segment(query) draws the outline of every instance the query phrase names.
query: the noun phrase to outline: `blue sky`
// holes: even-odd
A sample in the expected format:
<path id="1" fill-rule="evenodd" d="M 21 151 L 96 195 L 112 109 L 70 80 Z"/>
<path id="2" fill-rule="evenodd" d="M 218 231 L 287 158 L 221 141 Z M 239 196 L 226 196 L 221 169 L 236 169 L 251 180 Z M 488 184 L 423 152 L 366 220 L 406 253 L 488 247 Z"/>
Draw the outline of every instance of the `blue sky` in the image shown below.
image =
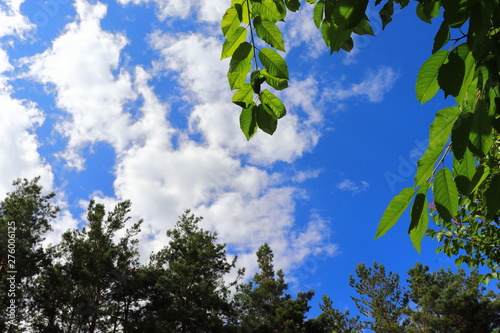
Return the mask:
<path id="1" fill-rule="evenodd" d="M 255 250 L 266 241 L 275 252 L 276 267 L 285 269 L 292 290 L 315 288 L 317 295 L 313 303 L 315 310 L 322 294 L 328 294 L 339 308 L 354 311 L 348 279 L 358 263 L 377 261 L 406 278 L 405 272 L 419 261 L 435 269 L 454 265 L 452 259 L 435 254 L 436 242 L 424 240 L 422 255 L 415 252 L 407 235 L 408 215 L 382 239 L 373 240 L 377 223 L 390 199 L 404 187 L 412 186 L 415 163 L 425 148 L 429 125 L 436 111 L 454 103 L 439 96 L 422 106 L 415 99 L 414 84 L 419 67 L 431 53 L 433 37 L 440 19 L 431 26 L 416 19 L 414 5 L 394 15 L 394 20 L 383 33 L 375 9 L 369 12 L 377 37 L 359 37 L 352 53 L 330 55 L 312 21 L 312 7 L 304 3 L 303 10 L 288 17 L 284 29 L 291 80 L 290 87 L 280 94 L 289 111 L 272 137 L 260 132 L 248 143 L 238 126 L 239 107 L 230 103 L 232 96 L 225 77 L 229 61 L 219 61 L 222 39 L 219 22 L 230 0 L 121 0 L 113 1 L 61 0 L 36 1 L 4 0 L 0 5 L 0 175 L 0 197 L 12 189 L 10 184 L 15 178 L 40 176 L 45 190 L 58 192 L 58 203 L 63 209 L 45 243 L 56 243 L 63 231 L 83 225 L 85 208 L 90 198 L 106 204 L 109 209 L 120 200 L 131 199 L 134 219 L 144 218 L 139 248 L 144 263 L 149 253 L 163 247 L 168 241 L 165 234 L 187 207 L 204 217 L 204 228 L 216 231 L 250 276 L 256 270 Z"/>

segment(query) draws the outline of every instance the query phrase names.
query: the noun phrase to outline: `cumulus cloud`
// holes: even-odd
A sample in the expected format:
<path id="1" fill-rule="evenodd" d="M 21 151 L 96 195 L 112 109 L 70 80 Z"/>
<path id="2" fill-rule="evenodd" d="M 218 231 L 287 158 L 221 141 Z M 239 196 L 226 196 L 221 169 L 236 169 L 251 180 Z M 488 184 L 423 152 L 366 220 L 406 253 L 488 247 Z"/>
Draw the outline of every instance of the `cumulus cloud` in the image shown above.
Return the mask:
<path id="1" fill-rule="evenodd" d="M 0 140 L 2 143 L 0 146 L 0 175 L 2 175 L 0 183 L 0 194 L 2 197 L 12 189 L 11 182 L 18 178 L 23 178 L 32 179 L 37 176 L 42 176 L 42 185 L 48 189 L 52 187 L 53 176 L 51 168 L 38 153 L 39 143 L 35 134 L 35 130 L 42 125 L 45 119 L 43 112 L 34 103 L 27 100 L 12 98 L 13 88 L 9 83 L 10 77 L 10 73 L 14 68 L 9 61 L 7 53 L 2 49 L 0 49 L 0 104 L 2 107 L 0 114 Z"/>
<path id="2" fill-rule="evenodd" d="M 52 46 L 45 52 L 24 60 L 30 67 L 29 75 L 40 82 L 51 85 L 55 88 L 57 106 L 68 113 L 66 120 L 58 124 L 56 129 L 69 140 L 67 149 L 62 155 L 67 161 L 69 166 L 81 171 L 84 167 L 84 160 L 80 153 L 81 148 L 98 141 L 108 142 L 117 150 L 123 150 L 130 139 L 131 134 L 128 130 L 130 119 L 129 115 L 122 112 L 122 107 L 124 103 L 134 97 L 130 75 L 121 69 L 116 75 L 111 71 L 119 69 L 120 53 L 128 41 L 121 33 L 114 34 L 101 30 L 100 21 L 106 14 L 106 6 L 98 2 L 94 6 L 85 1 L 75 1 L 78 16 L 77 21 L 68 24 L 63 34 L 53 41 Z"/>
<path id="3" fill-rule="evenodd" d="M 25 38 L 27 32 L 31 30 L 34 27 L 25 16 L 22 15 L 20 8 L 24 1 L 22 0 L 5 0 L 0 6 L 0 38 L 7 36 L 16 36 L 16 38 Z"/>
<path id="4" fill-rule="evenodd" d="M 225 9 L 230 6 L 226 0 L 186 0 L 182 1 L 170 0 L 118 0 L 119 3 L 123 5 L 133 4 L 137 5 L 154 3 L 157 9 L 157 15 L 160 20 L 164 20 L 168 18 L 177 18 L 184 19 L 194 11 L 196 12 L 199 21 L 208 22 L 215 22 L 219 21 L 223 14 Z"/>

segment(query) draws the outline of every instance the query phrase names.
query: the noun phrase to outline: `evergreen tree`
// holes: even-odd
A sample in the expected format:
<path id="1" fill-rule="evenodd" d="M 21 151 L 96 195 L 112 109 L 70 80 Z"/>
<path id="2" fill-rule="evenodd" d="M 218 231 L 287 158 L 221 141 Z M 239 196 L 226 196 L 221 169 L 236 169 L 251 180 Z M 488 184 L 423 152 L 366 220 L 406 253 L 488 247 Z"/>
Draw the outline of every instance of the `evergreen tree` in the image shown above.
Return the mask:
<path id="1" fill-rule="evenodd" d="M 225 244 L 217 244 L 217 233 L 200 229 L 198 225 L 203 218 L 192 215 L 188 209 L 180 218 L 175 227 L 167 232 L 167 236 L 171 238 L 169 244 L 152 257 L 152 264 L 153 268 L 149 268 L 150 272 L 156 276 L 156 282 L 151 289 L 151 297 L 147 306 L 150 313 L 147 325 L 149 332 L 223 332 L 234 315 L 233 306 L 230 295 L 230 288 L 238 282 L 226 283 L 223 278 L 235 267 L 236 258 L 228 262 L 225 248 Z"/>
<path id="2" fill-rule="evenodd" d="M 363 332 L 363 326 L 358 316 L 351 318 L 349 310 L 341 311 L 333 307 L 333 303 L 330 297 L 323 295 L 320 307 L 322 313 L 315 319 L 309 325 L 307 332 L 314 332 L 329 333 L 333 332 L 338 333 L 359 333 Z"/>
<path id="3" fill-rule="evenodd" d="M 15 188 L 0 204 L 0 301 L 2 309 L 13 309 L 0 312 L 0 332 L 7 332 L 23 331 L 22 327 L 16 328 L 26 317 L 35 276 L 40 270 L 50 263 L 46 252 L 41 246 L 44 234 L 51 229 L 50 221 L 57 216 L 59 209 L 51 203 L 55 193 L 42 195 L 42 187 L 38 183 L 40 176 L 30 181 L 26 179 L 13 181 Z"/>
<path id="4" fill-rule="evenodd" d="M 54 264 L 39 275 L 37 292 L 33 296 L 35 300 L 35 307 L 41 315 L 33 323 L 33 328 L 47 332 L 114 332 L 118 329 L 125 330 L 128 324 L 128 316 L 134 306 L 139 307 L 138 298 L 132 282 L 133 272 L 139 268 L 136 241 L 132 239 L 140 230 L 142 219 L 126 230 L 125 234 L 115 245 L 113 238 L 118 231 L 124 228 L 126 222 L 130 219 L 129 215 L 131 203 L 127 201 L 117 204 L 114 210 L 106 215 L 104 205 L 91 201 L 88 208 L 88 228 L 64 232 L 61 243 L 54 249 Z"/>
<path id="5" fill-rule="evenodd" d="M 407 293 L 400 285 L 400 279 L 397 274 L 390 272 L 386 274 L 384 265 L 373 262 L 373 268 L 367 267 L 364 263 L 360 264 L 356 267 L 356 277 L 351 276 L 349 285 L 354 288 L 359 296 L 351 298 L 355 301 L 357 307 L 362 315 L 372 319 L 364 322 L 366 328 L 368 328 L 377 333 L 393 333 L 404 332 L 409 323 L 404 316 L 409 300 Z"/>
<path id="6" fill-rule="evenodd" d="M 411 319 L 416 327 L 415 332 L 455 332 L 488 333 L 500 328 L 500 298 L 491 291 L 485 292 L 486 288 L 479 283 L 478 273 L 474 270 L 468 277 L 461 268 L 457 274 L 441 268 L 438 272 L 429 272 L 429 268 L 419 263 L 407 273 L 411 276 L 408 281 L 411 289 L 411 301 L 416 304 L 416 309 L 411 312 Z"/>
<path id="7" fill-rule="evenodd" d="M 279 270 L 275 273 L 273 262 L 273 253 L 268 244 L 264 244 L 257 250 L 257 259 L 260 273 L 256 273 L 250 282 L 238 286 L 236 296 L 239 302 L 240 330 L 247 332 L 263 333 L 272 332 L 280 333 L 289 332 L 306 332 L 305 315 L 310 308 L 308 304 L 314 294 L 312 290 L 305 293 L 299 292 L 296 299 L 292 299 L 291 295 L 286 293 L 288 286 L 285 280 L 283 271 Z"/>

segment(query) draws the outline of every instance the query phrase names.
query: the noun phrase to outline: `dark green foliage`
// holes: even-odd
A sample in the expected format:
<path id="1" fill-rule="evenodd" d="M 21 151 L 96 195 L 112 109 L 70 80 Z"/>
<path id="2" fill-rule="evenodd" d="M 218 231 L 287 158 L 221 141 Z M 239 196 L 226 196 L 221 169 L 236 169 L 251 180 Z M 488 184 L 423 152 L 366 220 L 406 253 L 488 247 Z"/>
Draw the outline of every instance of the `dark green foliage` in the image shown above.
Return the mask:
<path id="1" fill-rule="evenodd" d="M 253 278 L 249 283 L 238 285 L 236 297 L 239 307 L 239 323 L 240 329 L 244 332 L 260 332 L 264 333 L 269 332 L 306 332 L 305 315 L 310 308 L 308 304 L 314 294 L 314 291 L 303 292 L 299 292 L 296 299 L 292 299 L 291 295 L 287 294 L 288 284 L 285 282 L 283 270 L 279 270 L 275 273 L 273 262 L 273 254 L 271 249 L 268 244 L 263 244 L 257 252 L 257 259 L 260 272 L 255 274 Z"/>
<path id="2" fill-rule="evenodd" d="M 41 273 L 37 280 L 37 288 L 34 294 L 35 304 L 41 315 L 34 322 L 34 327 L 56 331 L 61 330 L 66 331 L 105 332 L 125 328 L 129 325 L 129 320 L 134 308 L 139 306 L 140 296 L 135 274 L 139 270 L 138 255 L 136 245 L 137 241 L 131 238 L 139 233 L 142 220 L 132 225 L 116 244 L 113 240 L 117 232 L 124 228 L 129 219 L 130 201 L 119 202 L 113 211 L 106 213 L 103 205 L 91 201 L 88 208 L 88 226 L 80 230 L 67 231 L 62 237 L 62 242 L 54 249 L 53 264 Z M 51 289 L 58 292 L 51 293 Z"/>
<path id="3" fill-rule="evenodd" d="M 389 272 L 387 275 L 383 264 L 378 264 L 374 262 L 372 267 L 367 267 L 364 263 L 360 264 L 356 267 L 356 277 L 351 276 L 349 285 L 357 291 L 358 297 L 352 297 L 361 314 L 371 319 L 370 321 L 366 321 L 364 325 L 375 332 L 384 332 L 389 333 L 406 332 L 405 330 L 408 325 L 408 321 L 403 317 L 409 301 L 407 293 L 400 287 L 399 275 Z"/>
<path id="4" fill-rule="evenodd" d="M 161 333 L 180 332 L 327 333 L 358 333 L 368 330 L 379 333 L 398 332 L 425 332 L 481 333 L 496 332 L 500 329 L 500 297 L 482 286 L 477 271 L 467 276 L 462 269 L 456 274 L 447 269 L 429 273 L 428 267 L 418 264 L 409 271 L 408 288 L 401 287 L 398 274 L 386 272 L 384 265 L 374 263 L 372 268 L 360 263 L 349 283 L 358 294 L 353 299 L 364 318 L 334 308 L 332 300 L 326 294 L 320 307 L 322 313 L 316 318 L 306 318 L 314 291 L 299 292 L 295 298 L 290 295 L 283 271 L 274 269 L 272 249 L 265 243 L 257 252 L 258 271 L 249 282 L 236 285 L 243 271 L 238 271 L 236 280 L 229 284 L 225 279 L 235 265 L 236 258 L 228 262 L 225 244 L 217 244 L 217 234 L 200 228 L 201 218 L 186 212 L 168 233 L 170 243 L 152 256 L 148 265 L 139 264 L 136 237 L 139 232 L 142 219 L 123 230 L 129 224 L 131 203 L 126 200 L 107 213 L 104 206 L 91 201 L 88 207 L 87 227 L 65 232 L 59 245 L 46 249 L 40 247 L 44 232 L 50 229 L 50 222 L 59 210 L 50 203 L 55 194 L 43 196 L 37 179 L 31 181 L 15 181 L 16 188 L 0 205 L 2 255 L 8 261 L 2 264 L 0 294 L 3 308 L 7 309 L 12 298 L 16 303 L 13 312 L 15 325 L 6 326 L 8 311 L 1 312 L 1 332 L 43 332 L 47 333 L 98 332 L 128 332 Z M 16 253 L 15 268 L 9 261 L 9 221 L 15 221 L 16 229 Z M 17 269 L 15 292 L 10 296 L 8 277 Z M 17 253 L 26 255 L 18 260 Z M 464 166 L 460 173 L 467 174 Z"/>
<path id="5" fill-rule="evenodd" d="M 171 240 L 168 245 L 152 257 L 150 271 L 155 277 L 155 282 L 151 287 L 152 298 L 148 302 L 148 324 L 156 332 L 223 332 L 227 324 L 235 316 L 229 290 L 237 281 L 231 284 L 225 283 L 224 278 L 235 266 L 236 257 L 232 262 L 228 262 L 225 250 L 225 244 L 216 244 L 217 234 L 200 229 L 198 225 L 201 221 L 201 217 L 195 217 L 187 211 L 180 218 L 174 229 L 166 231 Z"/>
<path id="6" fill-rule="evenodd" d="M 313 320 L 314 324 L 314 330 L 311 326 L 306 332 L 322 332 L 351 333 L 363 333 L 363 325 L 360 320 L 359 316 L 354 317 L 350 317 L 350 313 L 348 310 L 344 311 L 341 311 L 333 307 L 333 302 L 327 295 L 323 295 L 322 300 L 322 304 L 319 305 L 322 312 L 317 318 Z"/>
<path id="7" fill-rule="evenodd" d="M 476 271 L 472 272 L 468 277 L 461 268 L 457 274 L 441 268 L 438 272 L 429 272 L 429 267 L 418 264 L 413 268 L 409 270 L 409 286 L 411 290 L 411 301 L 417 305 L 417 311 L 411 311 L 411 320 L 418 329 L 414 332 L 479 332 L 484 333 L 493 332 L 500 327 L 500 298 L 491 291 L 485 293 L 485 288 L 481 284 Z"/>
<path id="8" fill-rule="evenodd" d="M 15 188 L 0 204 L 0 282 L 0 300 L 2 309 L 7 309 L 11 301 L 15 299 L 15 318 L 6 318 L 6 311 L 0 311 L 0 331 L 7 332 L 7 326 L 11 326 L 10 331 L 16 331 L 14 326 L 6 324 L 7 320 L 17 324 L 28 315 L 26 310 L 29 299 L 28 295 L 33 289 L 33 279 L 38 272 L 48 265 L 47 253 L 41 246 L 44 233 L 51 229 L 50 222 L 57 215 L 59 208 L 51 204 L 51 199 L 55 196 L 54 192 L 43 196 L 42 188 L 38 183 L 40 178 L 38 177 L 30 181 L 19 179 L 13 182 Z M 17 288 L 11 288 L 10 280 L 15 284 Z"/>

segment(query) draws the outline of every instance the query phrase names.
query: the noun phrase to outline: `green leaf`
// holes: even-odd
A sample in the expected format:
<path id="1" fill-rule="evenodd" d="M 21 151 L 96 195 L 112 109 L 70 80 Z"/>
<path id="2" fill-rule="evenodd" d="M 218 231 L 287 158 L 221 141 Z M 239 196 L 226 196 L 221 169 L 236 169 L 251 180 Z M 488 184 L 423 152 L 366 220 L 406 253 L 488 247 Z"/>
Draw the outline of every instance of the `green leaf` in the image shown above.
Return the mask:
<path id="1" fill-rule="evenodd" d="M 469 195 L 470 185 L 476 171 L 476 164 L 474 158 L 469 150 L 466 150 L 461 161 L 456 158 L 453 159 L 453 162 L 455 181 L 457 188 L 461 194 L 465 195 Z"/>
<path id="2" fill-rule="evenodd" d="M 258 57 L 262 64 L 266 69 L 270 76 L 274 76 L 278 78 L 288 79 L 289 77 L 288 68 L 286 62 L 283 57 L 273 50 L 268 48 L 264 48 L 259 52 Z"/>
<path id="3" fill-rule="evenodd" d="M 437 77 L 438 77 L 439 69 L 442 65 L 447 57 L 448 52 L 445 50 L 440 50 L 432 55 L 429 59 L 424 62 L 418 73 L 416 87 L 416 95 L 417 99 L 423 104 L 429 100 L 435 95 L 439 88 Z"/>
<path id="4" fill-rule="evenodd" d="M 238 0 L 233 3 L 233 5 L 237 12 L 239 20 L 243 23 L 245 24 L 249 24 L 250 20 L 249 13 L 248 14 L 247 0 Z"/>
<path id="5" fill-rule="evenodd" d="M 382 8 L 379 12 L 379 15 L 381 19 L 382 23 L 382 29 L 386 29 L 385 28 L 392 20 L 392 16 L 394 13 L 394 1 L 392 0 L 388 0 L 387 2 Z"/>
<path id="6" fill-rule="evenodd" d="M 490 175 L 490 169 L 488 166 L 484 165 L 479 165 L 476 169 L 476 171 L 471 181 L 468 192 L 471 193 L 475 193 L 482 184 L 486 178 Z"/>
<path id="7" fill-rule="evenodd" d="M 298 0 L 286 0 L 286 6 L 288 9 L 289 10 L 293 12 L 297 12 L 300 8 L 300 1 Z"/>
<path id="8" fill-rule="evenodd" d="M 273 112 L 274 116 L 278 119 L 283 117 L 286 113 L 286 109 L 281 100 L 274 95 L 269 90 L 265 89 L 259 96 L 262 103 L 267 105 Z"/>
<path id="9" fill-rule="evenodd" d="M 286 8 L 284 7 L 282 2 L 278 2 L 271 0 L 261 0 L 259 1 L 252 1 L 252 13 L 254 17 L 261 17 L 262 20 L 269 20 L 274 22 L 283 20 L 286 15 Z"/>
<path id="10" fill-rule="evenodd" d="M 229 57 L 233 55 L 236 50 L 246 39 L 247 31 L 246 29 L 242 27 L 238 27 L 231 35 L 228 35 L 223 45 L 222 49 L 221 60 Z"/>
<path id="11" fill-rule="evenodd" d="M 398 195 L 393 198 L 387 207 L 380 221 L 376 232 L 375 239 L 376 239 L 382 236 L 391 228 L 392 228 L 409 205 L 411 200 L 415 193 L 412 187 L 409 187 L 402 190 Z"/>
<path id="12" fill-rule="evenodd" d="M 458 208 L 458 192 L 450 171 L 448 168 L 443 168 L 437 172 L 434 182 L 434 191 L 436 207 L 440 216 L 443 220 L 448 221 L 452 219 L 457 214 Z"/>
<path id="13" fill-rule="evenodd" d="M 265 78 L 261 75 L 261 71 L 259 70 L 255 71 L 253 71 L 251 75 L 251 83 L 253 90 L 254 93 L 259 94 L 260 94 L 261 85 L 265 80 Z"/>
<path id="14" fill-rule="evenodd" d="M 437 112 L 434 120 L 430 127 L 429 143 L 429 147 L 434 146 L 437 148 L 442 148 L 448 141 L 452 130 L 457 120 L 461 113 L 460 109 L 457 107 L 448 107 Z"/>
<path id="15" fill-rule="evenodd" d="M 254 18 L 254 27 L 257 34 L 262 40 L 274 48 L 285 52 L 285 46 L 283 40 L 282 34 L 276 25 L 276 24 L 268 20 L 263 20 L 259 17 Z"/>
<path id="16" fill-rule="evenodd" d="M 432 176 L 432 172 L 434 167 L 442 153 L 443 149 L 437 146 L 429 146 L 424 154 L 417 163 L 417 171 L 415 177 L 415 187 L 425 185 L 428 179 Z"/>
<path id="17" fill-rule="evenodd" d="M 364 19 L 355 27 L 353 28 L 353 32 L 359 35 L 364 35 L 369 34 L 367 35 L 375 36 L 375 34 L 368 20 L 369 19 Z"/>
<path id="18" fill-rule="evenodd" d="M 416 8 L 416 12 L 417 16 L 418 17 L 423 21 L 430 24 L 432 23 L 430 19 L 426 14 L 424 10 L 424 7 L 422 2 L 419 2 L 419 3 Z"/>
<path id="19" fill-rule="evenodd" d="M 440 49 L 449 41 L 450 37 L 450 31 L 449 27 L 446 23 L 444 20 L 435 36 L 434 41 L 432 53 L 436 52 Z"/>
<path id="20" fill-rule="evenodd" d="M 318 29 L 321 27 L 321 23 L 323 20 L 323 14 L 325 3 L 323 0 L 321 0 L 315 5 L 313 13 L 313 19 L 315 24 Z"/>
<path id="21" fill-rule="evenodd" d="M 321 28 L 322 36 L 325 41 L 326 45 L 330 47 L 330 53 L 337 52 L 339 51 L 343 44 L 349 40 L 352 31 L 339 28 L 338 26 L 329 24 L 325 19 L 322 24 Z"/>
<path id="22" fill-rule="evenodd" d="M 498 174 L 493 177 L 488 188 L 485 192 L 486 205 L 487 209 L 486 218 L 493 219 L 499 213 L 500 207 L 500 175 Z"/>
<path id="23" fill-rule="evenodd" d="M 427 197 L 428 185 L 421 187 L 417 193 L 411 209 L 411 221 L 409 229 L 410 238 L 414 246 L 418 253 L 422 252 L 421 251 L 421 243 L 424 236 L 427 230 L 429 220 L 429 216 L 427 213 L 428 202 Z"/>
<path id="24" fill-rule="evenodd" d="M 240 127 L 242 131 L 247 139 L 248 140 L 250 140 L 256 132 L 257 131 L 257 127 L 256 116 L 257 107 L 254 102 L 248 107 L 243 109 L 240 115 Z"/>
<path id="25" fill-rule="evenodd" d="M 257 108 L 257 121 L 258 127 L 266 133 L 270 135 L 271 135 L 276 131 L 277 127 L 278 120 L 274 118 L 271 114 L 273 114 L 273 111 L 268 108 L 269 107 L 263 104 L 259 104 Z"/>
<path id="26" fill-rule="evenodd" d="M 241 22 L 238 15 L 237 11 L 235 7 L 229 7 L 231 8 L 227 9 L 222 19 L 221 23 L 221 27 L 224 36 L 230 35 L 240 26 Z"/>
<path id="27" fill-rule="evenodd" d="M 368 4 L 368 0 L 337 0 L 334 9 L 333 14 L 334 22 L 338 25 L 340 29 L 351 29 L 358 25 L 365 15 L 366 9 Z"/>
<path id="28" fill-rule="evenodd" d="M 493 130 L 491 119 L 489 113 L 488 103 L 483 99 L 485 98 L 480 98 L 476 104 L 469 137 L 470 143 L 469 149 L 475 154 L 482 157 L 486 156 L 493 142 L 492 138 Z"/>
<path id="29" fill-rule="evenodd" d="M 251 84 L 247 83 L 244 83 L 241 88 L 233 95 L 232 102 L 238 105 L 243 108 L 248 108 L 253 102 L 253 90 Z"/>
<path id="30" fill-rule="evenodd" d="M 252 54 L 253 48 L 251 44 L 247 42 L 242 42 L 236 50 L 233 55 L 231 59 L 228 74 L 228 78 L 229 84 L 231 89 L 237 89 L 242 87 L 251 68 L 251 64 Z"/>
<path id="31" fill-rule="evenodd" d="M 427 16 L 431 19 L 436 17 L 439 15 L 440 11 L 441 4 L 439 0 L 428 0 L 423 3 L 424 7 L 424 11 Z"/>
<path id="32" fill-rule="evenodd" d="M 449 139 L 453 127 L 460 114 L 460 109 L 456 107 L 448 107 L 437 112 L 434 120 L 430 127 L 429 142 L 428 148 L 424 154 L 419 160 L 417 164 L 417 172 L 415 176 L 415 187 L 424 185 L 428 179 L 432 176 L 432 172 L 443 150 L 443 147 Z"/>
<path id="33" fill-rule="evenodd" d="M 469 143 L 469 135 L 473 117 L 473 113 L 469 112 L 463 112 L 459 117 L 455 123 L 452 132 L 451 136 L 452 144 L 452 150 L 455 156 L 458 160 L 462 159 Z"/>
<path id="34" fill-rule="evenodd" d="M 286 79 L 279 78 L 269 75 L 266 70 L 260 70 L 260 74 L 262 78 L 264 78 L 266 83 L 267 83 L 272 87 L 277 90 L 282 90 L 288 87 L 288 80 Z"/>
<path id="35" fill-rule="evenodd" d="M 463 59 L 465 67 L 465 74 L 459 94 L 456 98 L 457 104 L 461 105 L 468 100 L 468 95 L 470 91 L 476 91 L 477 93 L 476 85 L 472 83 L 474 78 L 475 66 L 475 61 L 471 51 L 470 52 L 466 43 L 464 43 L 455 48 L 458 55 Z M 475 96 L 472 97 L 475 98 Z"/>
<path id="36" fill-rule="evenodd" d="M 468 8 L 468 1 L 448 0 L 441 0 L 442 4 L 444 8 L 444 12 L 443 17 L 446 24 L 452 28 L 459 28 L 467 21 L 470 11 Z"/>
<path id="37" fill-rule="evenodd" d="M 447 60 L 439 69 L 438 78 L 438 82 L 440 87 L 444 92 L 446 97 L 449 95 L 458 96 L 462 85 L 465 74 L 465 64 L 463 60 L 459 57 L 457 53 L 452 51 L 448 54 Z"/>

